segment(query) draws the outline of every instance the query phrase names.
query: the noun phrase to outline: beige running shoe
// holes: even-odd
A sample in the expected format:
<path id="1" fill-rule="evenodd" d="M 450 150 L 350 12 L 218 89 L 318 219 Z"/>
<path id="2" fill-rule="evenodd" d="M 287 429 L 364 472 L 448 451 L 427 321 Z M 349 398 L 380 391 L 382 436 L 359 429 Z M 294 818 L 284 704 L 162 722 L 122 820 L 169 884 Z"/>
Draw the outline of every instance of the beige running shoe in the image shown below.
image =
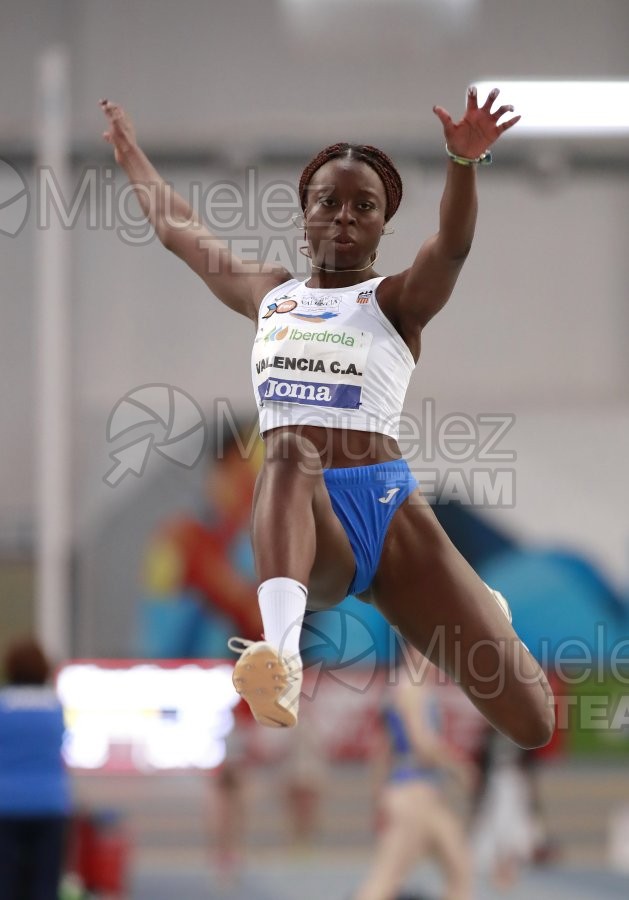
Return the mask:
<path id="1" fill-rule="evenodd" d="M 509 622 L 512 623 L 512 613 L 509 605 L 507 601 L 501 593 L 493 589 L 486 585 L 488 589 L 498 603 Z"/>
<path id="2" fill-rule="evenodd" d="M 303 677 L 303 668 L 299 654 L 291 658 L 283 656 L 266 641 L 254 642 L 235 637 L 229 639 L 228 645 L 231 650 L 241 654 L 233 670 L 232 680 L 237 693 L 248 703 L 257 722 L 268 727 L 293 727 L 297 724 L 300 693 Z"/>

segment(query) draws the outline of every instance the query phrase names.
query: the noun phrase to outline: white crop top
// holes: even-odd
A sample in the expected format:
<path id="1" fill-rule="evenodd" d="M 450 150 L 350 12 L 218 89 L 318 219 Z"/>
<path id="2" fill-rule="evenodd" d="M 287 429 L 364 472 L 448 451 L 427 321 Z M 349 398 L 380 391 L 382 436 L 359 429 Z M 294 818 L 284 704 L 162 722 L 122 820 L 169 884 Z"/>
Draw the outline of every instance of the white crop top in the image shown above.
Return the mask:
<path id="1" fill-rule="evenodd" d="M 259 412 L 261 432 L 286 424 L 310 424 L 324 427 L 375 432 L 398 438 L 400 415 L 415 362 L 409 348 L 379 307 L 375 295 L 382 276 L 355 285 L 336 289 L 311 288 L 296 280 L 287 281 L 267 294 L 260 305 L 257 333 L 252 354 L 252 378 L 255 397 Z"/>

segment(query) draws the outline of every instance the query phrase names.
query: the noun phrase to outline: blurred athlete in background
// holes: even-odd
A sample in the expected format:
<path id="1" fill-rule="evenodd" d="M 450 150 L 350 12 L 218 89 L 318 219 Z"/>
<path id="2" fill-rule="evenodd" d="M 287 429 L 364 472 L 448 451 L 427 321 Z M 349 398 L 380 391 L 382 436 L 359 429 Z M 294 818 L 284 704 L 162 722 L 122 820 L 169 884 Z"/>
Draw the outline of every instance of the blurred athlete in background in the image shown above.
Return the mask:
<path id="1" fill-rule="evenodd" d="M 387 776 L 380 793 L 379 814 L 380 826 L 372 864 L 353 900 L 396 900 L 398 892 L 415 866 L 424 858 L 434 859 L 440 868 L 444 884 L 443 900 L 471 900 L 473 870 L 469 845 L 462 824 L 445 799 L 443 783 L 446 776 L 453 776 L 467 789 L 471 788 L 476 770 L 450 747 L 440 734 L 439 712 L 432 685 L 436 670 L 409 646 L 406 658 L 398 667 L 398 682 L 388 690 L 383 716 L 386 735 Z"/>

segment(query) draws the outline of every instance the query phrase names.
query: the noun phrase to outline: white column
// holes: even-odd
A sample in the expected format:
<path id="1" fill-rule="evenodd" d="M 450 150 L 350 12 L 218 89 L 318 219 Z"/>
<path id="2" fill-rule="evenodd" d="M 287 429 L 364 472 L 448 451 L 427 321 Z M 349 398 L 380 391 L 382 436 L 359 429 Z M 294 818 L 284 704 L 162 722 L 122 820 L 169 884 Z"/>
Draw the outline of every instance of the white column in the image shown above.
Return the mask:
<path id="1" fill-rule="evenodd" d="M 53 209 L 46 229 L 38 222 L 34 259 L 37 275 L 36 407 L 37 477 L 36 603 L 35 619 L 37 635 L 50 655 L 58 662 L 70 653 L 69 611 L 71 582 L 70 569 L 71 530 L 70 519 L 71 501 L 70 342 L 70 233 Z M 67 52 L 60 46 L 47 51 L 40 59 L 38 85 L 38 149 L 32 210 L 40 217 L 39 190 L 42 166 L 53 175 L 61 196 L 69 198 L 69 68 Z"/>

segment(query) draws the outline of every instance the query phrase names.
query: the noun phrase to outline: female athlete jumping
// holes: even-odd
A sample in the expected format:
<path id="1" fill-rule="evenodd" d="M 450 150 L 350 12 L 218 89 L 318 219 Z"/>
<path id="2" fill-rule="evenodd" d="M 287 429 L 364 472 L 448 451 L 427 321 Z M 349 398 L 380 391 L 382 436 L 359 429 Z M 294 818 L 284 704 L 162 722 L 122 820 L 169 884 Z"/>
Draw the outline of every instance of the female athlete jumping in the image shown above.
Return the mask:
<path id="1" fill-rule="evenodd" d="M 338 144 L 321 151 L 304 170 L 299 188 L 312 275 L 301 283 L 282 267 L 242 262 L 206 228 L 187 203 L 161 178 L 138 145 L 130 118 L 116 103 L 100 101 L 109 126 L 104 134 L 134 188 L 141 206 L 164 246 L 186 261 L 221 302 L 253 321 L 256 331 L 252 361 L 252 378 L 266 453 L 254 497 L 252 531 L 265 640 L 241 645 L 242 654 L 234 670 L 234 683 L 260 722 L 277 727 L 296 724 L 302 670 L 298 644 L 304 610 L 332 607 L 351 592 L 376 606 L 410 643 L 454 678 L 494 726 L 524 748 L 546 744 L 554 727 L 552 696 L 543 672 L 513 631 L 505 601 L 489 589 L 451 544 L 422 495 L 397 445 L 399 419 L 408 383 L 419 356 L 423 329 L 450 297 L 472 242 L 477 212 L 476 167 L 491 160 L 488 149 L 519 117 L 500 121 L 512 106 L 495 106 L 496 88 L 479 107 L 475 89 L 469 88 L 464 116 L 456 123 L 442 107 L 433 108 L 443 127 L 448 161 L 437 233 L 426 240 L 407 270 L 380 277 L 374 268 L 379 240 L 401 200 L 402 182 L 391 160 L 375 147 Z"/>

